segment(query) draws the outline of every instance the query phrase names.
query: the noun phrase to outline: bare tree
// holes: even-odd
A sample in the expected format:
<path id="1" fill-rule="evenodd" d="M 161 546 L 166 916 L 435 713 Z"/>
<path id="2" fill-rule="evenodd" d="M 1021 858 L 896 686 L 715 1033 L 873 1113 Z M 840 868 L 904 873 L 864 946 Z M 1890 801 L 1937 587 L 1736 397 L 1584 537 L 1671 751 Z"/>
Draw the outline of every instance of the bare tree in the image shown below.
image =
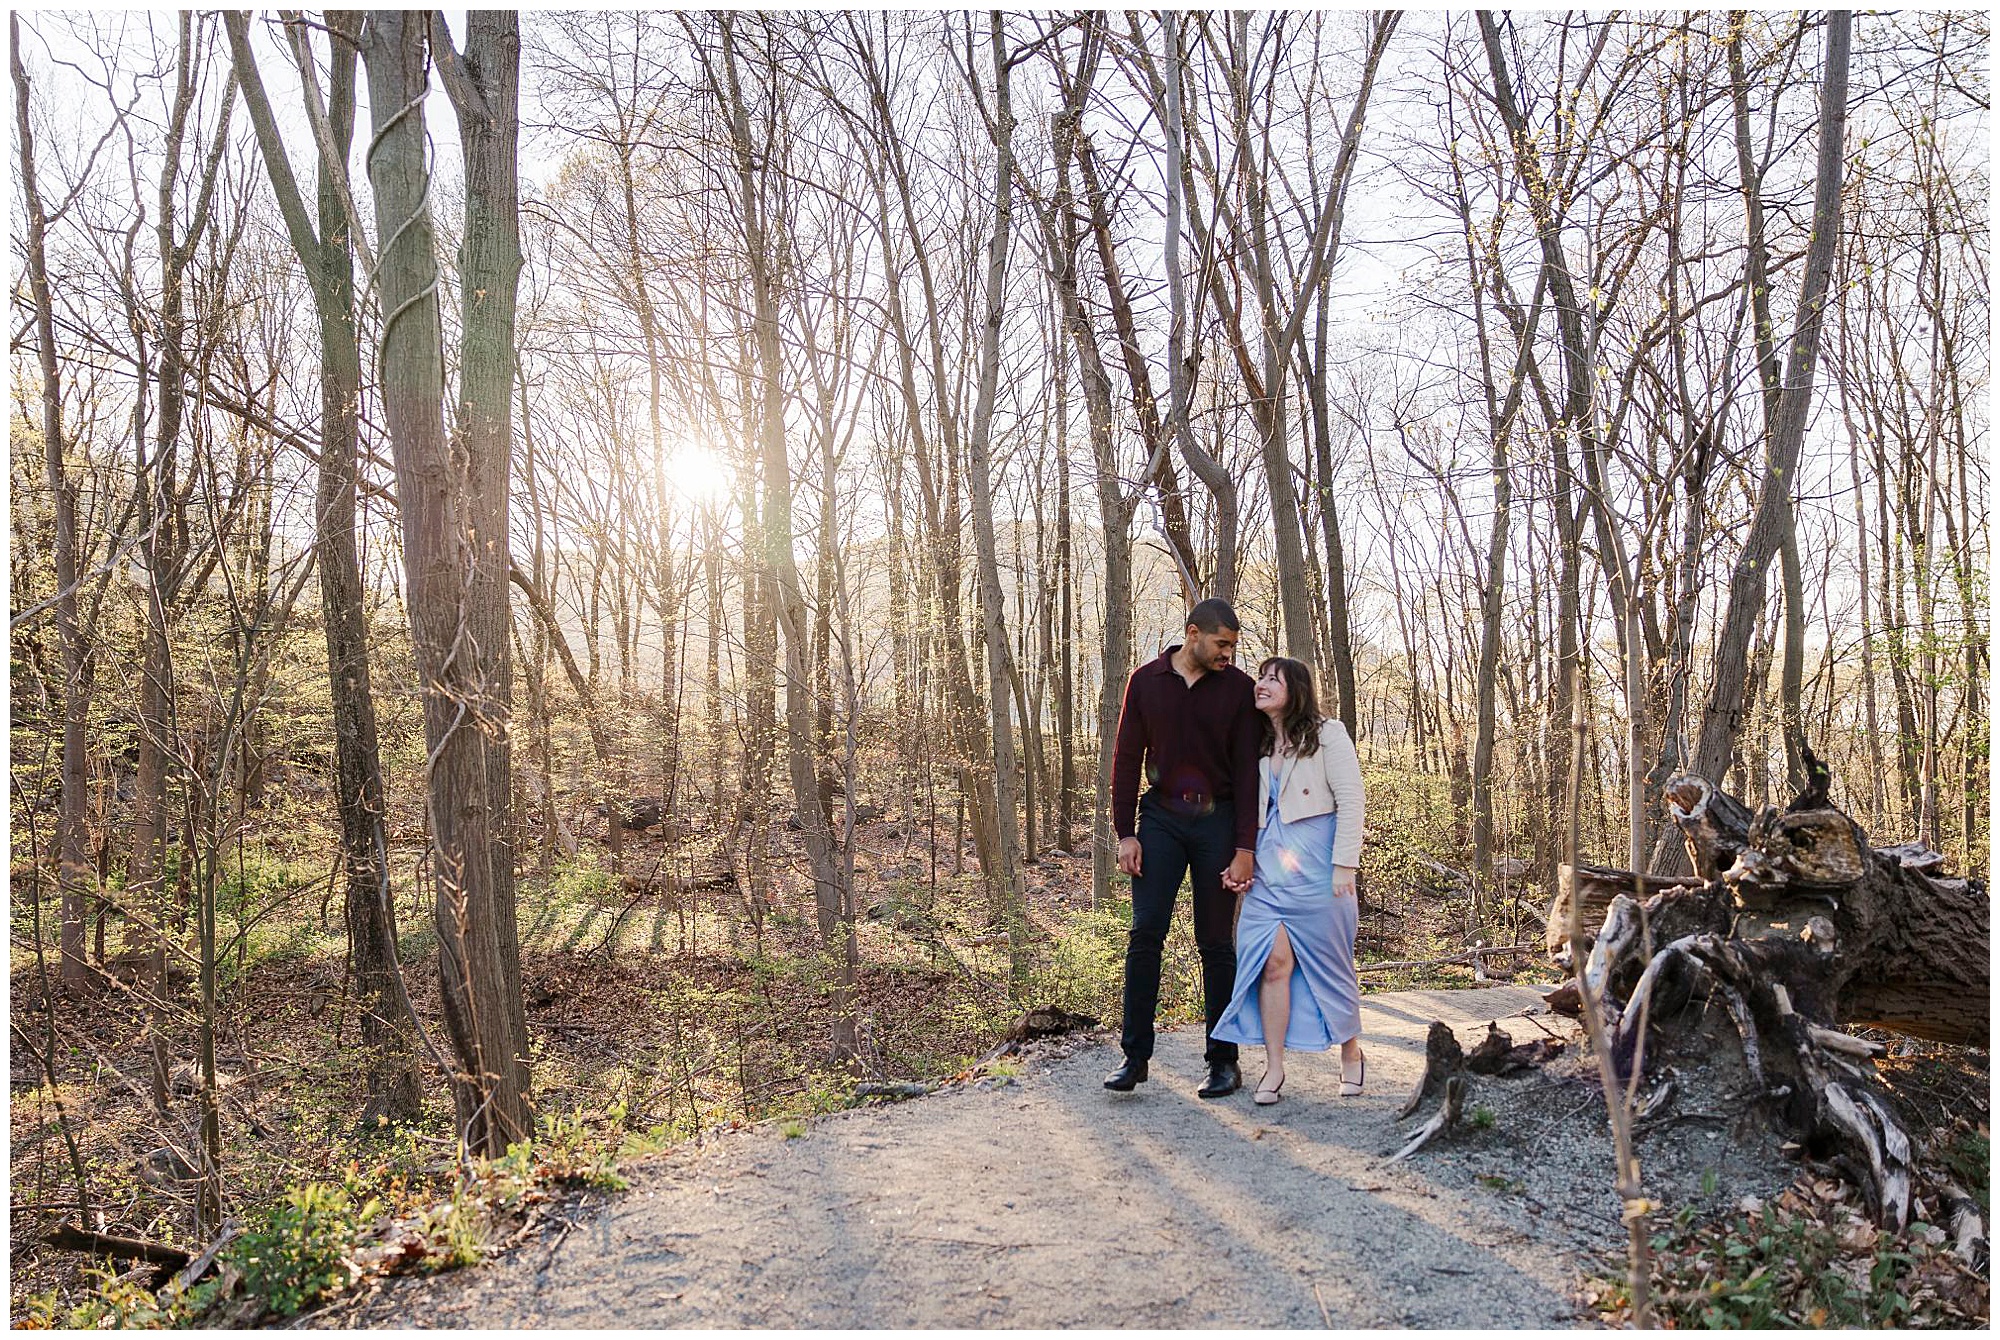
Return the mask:
<path id="1" fill-rule="evenodd" d="M 335 776 L 352 970 L 364 1005 L 361 1015 L 362 1039 L 370 1054 L 369 1099 L 362 1118 L 411 1119 L 422 1107 L 414 1047 L 415 1022 L 401 983 L 396 952 L 396 924 L 388 871 L 384 792 L 356 533 L 356 490 L 361 374 L 350 226 L 340 188 L 353 132 L 360 14 L 336 10 L 328 14 L 331 62 L 330 99 L 325 115 L 339 164 L 322 163 L 317 174 L 317 221 L 307 212 L 251 50 L 247 15 L 224 15 L 236 74 L 288 235 L 310 282 L 319 324 L 321 415 L 315 537 L 335 737 Z M 302 32 L 295 37 L 301 51 L 311 51 Z"/>
<path id="2" fill-rule="evenodd" d="M 1848 11 L 1829 11 L 1826 16 L 1827 44 L 1822 93 L 1812 227 L 1783 384 L 1769 400 L 1771 416 L 1766 433 L 1765 467 L 1756 512 L 1729 582 L 1727 603 L 1718 632 L 1709 697 L 1703 712 L 1693 771 L 1701 776 L 1719 776 L 1743 722 L 1743 698 L 1752 623 L 1764 600 L 1767 566 L 1793 528 L 1791 497 L 1807 424 L 1825 306 L 1841 212 L 1841 183 L 1852 16 Z M 1786 578 L 1788 620 L 1802 613 L 1803 590 L 1794 584 L 1795 573 Z M 1788 751 L 1796 745 L 1796 700 L 1783 709 L 1789 714 Z M 1787 631 L 1788 659 L 1795 642 L 1802 649 L 1802 621 L 1797 632 Z"/>
<path id="3" fill-rule="evenodd" d="M 79 576 L 76 496 L 67 474 L 62 406 L 62 370 L 57 347 L 45 246 L 49 220 L 36 171 L 29 79 L 22 62 L 19 16 L 10 14 L 10 67 L 15 93 L 16 128 L 26 225 L 24 236 L 40 373 L 41 443 L 54 517 L 55 610 L 63 672 L 62 693 L 61 797 L 54 841 L 60 899 L 60 981 L 67 989 L 81 989 L 91 980 L 85 953 L 85 915 L 97 882 L 86 851 L 88 721 L 91 675 L 78 614 Z"/>
<path id="4" fill-rule="evenodd" d="M 508 820 L 507 485 L 511 447 L 512 320 L 519 256 L 513 207 L 518 39 L 513 14 L 473 13 L 463 58 L 410 15 L 380 11 L 370 16 L 361 36 L 374 132 L 367 163 L 380 242 L 376 281 L 384 317 L 379 343 L 383 409 L 395 458 L 408 584 L 412 642 L 424 688 L 427 793 L 446 1023 L 457 1064 L 452 1085 L 460 1133 L 468 1149 L 495 1154 L 532 1133 Z M 460 268 L 464 314 L 459 425 L 453 435 L 445 431 L 442 329 L 423 112 L 427 67 L 435 59 L 458 108 L 467 162 L 467 224 Z"/>

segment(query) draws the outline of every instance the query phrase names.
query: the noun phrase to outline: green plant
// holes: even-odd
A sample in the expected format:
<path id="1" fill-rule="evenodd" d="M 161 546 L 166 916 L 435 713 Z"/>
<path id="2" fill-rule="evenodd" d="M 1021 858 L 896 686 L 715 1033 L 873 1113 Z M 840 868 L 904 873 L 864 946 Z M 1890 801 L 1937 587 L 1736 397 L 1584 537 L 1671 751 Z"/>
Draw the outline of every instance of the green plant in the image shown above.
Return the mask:
<path id="1" fill-rule="evenodd" d="M 1485 1130 L 1494 1127 L 1497 1121 L 1497 1115 L 1492 1107 L 1482 1104 L 1474 1106 L 1469 1115 L 1472 1126 L 1476 1129 Z"/>
<path id="2" fill-rule="evenodd" d="M 1686 1210 L 1654 1238 L 1654 1305 L 1662 1324 L 1717 1329 L 1792 1327 L 1869 1327 L 1961 1324 L 1967 1318 L 1948 1309 L 1937 1279 L 1950 1285 L 1956 1272 L 1942 1260 L 1945 1253 L 1879 1230 L 1842 1207 L 1826 1214 L 1793 1192 L 1777 1202 L 1715 1222 L 1700 1223 Z M 1596 1306 L 1614 1319 L 1630 1305 L 1621 1258 L 1594 1281 Z"/>
<path id="3" fill-rule="evenodd" d="M 601 1135 L 587 1126 L 582 1108 L 546 1118 L 534 1150 L 533 1175 L 540 1180 L 618 1190 L 627 1184 L 616 1168 L 627 1142 L 621 1138 L 628 1111 L 622 1101 L 605 1112 L 611 1123 L 611 1135 Z M 511 1157 L 521 1146 L 508 1150 Z"/>
<path id="4" fill-rule="evenodd" d="M 176 1288 L 159 1296 L 136 1280 L 121 1279 L 116 1271 L 102 1268 L 86 1268 L 83 1275 L 97 1281 L 90 1297 L 63 1312 L 54 1290 L 30 1296 L 16 1325 L 25 1329 L 165 1329 L 190 1324 L 193 1315 Z"/>
<path id="5" fill-rule="evenodd" d="M 380 1204 L 372 1198 L 357 1205 L 344 1188 L 314 1183 L 294 1188 L 226 1251 L 226 1257 L 241 1273 L 248 1292 L 263 1299 L 268 1310 L 286 1318 L 358 1277 L 359 1271 L 347 1260 L 359 1228 L 376 1215 Z"/>
<path id="6" fill-rule="evenodd" d="M 485 1256 L 488 1244 L 486 1206 L 464 1181 L 454 1187 L 450 1198 L 419 1212 L 414 1226 L 425 1244 L 424 1269 L 433 1272 L 477 1264 Z"/>
<path id="7" fill-rule="evenodd" d="M 802 1120 L 791 1119 L 783 1122 L 780 1127 L 780 1131 L 785 1139 L 790 1140 L 801 1138 L 807 1133 L 807 1126 Z"/>

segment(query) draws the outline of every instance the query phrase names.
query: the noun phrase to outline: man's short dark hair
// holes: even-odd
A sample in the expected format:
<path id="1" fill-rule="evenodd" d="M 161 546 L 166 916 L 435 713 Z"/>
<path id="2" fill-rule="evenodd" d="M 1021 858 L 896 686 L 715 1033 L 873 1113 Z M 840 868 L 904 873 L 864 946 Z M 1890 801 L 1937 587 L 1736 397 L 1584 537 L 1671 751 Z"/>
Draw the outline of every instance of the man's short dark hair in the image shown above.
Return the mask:
<path id="1" fill-rule="evenodd" d="M 1225 628 L 1233 632 L 1240 632 L 1240 623 L 1234 609 L 1227 601 L 1217 598 L 1208 598 L 1197 603 L 1188 614 L 1187 624 L 1195 627 L 1203 633 L 1212 635 Z"/>

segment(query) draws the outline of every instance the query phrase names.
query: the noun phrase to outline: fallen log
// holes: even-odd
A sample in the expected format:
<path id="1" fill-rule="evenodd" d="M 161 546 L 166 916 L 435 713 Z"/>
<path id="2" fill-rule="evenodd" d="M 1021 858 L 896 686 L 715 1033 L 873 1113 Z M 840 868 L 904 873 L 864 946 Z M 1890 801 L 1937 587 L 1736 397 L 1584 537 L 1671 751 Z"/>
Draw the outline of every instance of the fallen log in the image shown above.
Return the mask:
<path id="1" fill-rule="evenodd" d="M 1583 923 L 1587 930 L 1600 924 L 1613 898 L 1622 895 L 1645 897 L 1673 888 L 1698 887 L 1708 881 L 1701 877 L 1644 875 L 1636 877 L 1629 871 L 1589 865 L 1574 867 L 1565 864 L 1558 866 L 1558 891 L 1545 917 L 1544 949 L 1559 961 L 1567 954 L 1571 899 L 1580 899 Z M 1586 933 L 1584 944 L 1587 950 L 1591 937 Z"/>
<path id="2" fill-rule="evenodd" d="M 861 1098 L 875 1097 L 896 1100 L 906 1100 L 924 1096 L 932 1091 L 930 1085 L 913 1082 L 865 1082 L 856 1086 L 855 1095 Z"/>
<path id="3" fill-rule="evenodd" d="M 1765 1102 L 1814 1154 L 1839 1166 L 1861 1187 L 1879 1224 L 1896 1230 L 1907 1222 L 1912 1206 L 1913 1144 L 1874 1067 L 1881 1049 L 1841 1030 L 1864 1024 L 1959 1045 L 1987 1045 L 1990 1019 L 1989 908 L 1984 881 L 1943 875 L 1943 857 L 1910 844 L 1875 849 L 1854 820 L 1830 805 L 1825 769 L 1814 760 L 1813 785 L 1783 812 L 1769 805 L 1756 812 L 1698 776 L 1676 776 L 1663 788 L 1667 809 L 1687 843 L 1698 878 L 1659 881 L 1595 867 L 1579 870 L 1568 887 L 1592 932 L 1577 978 L 1602 999 L 1612 1059 L 1627 1077 L 1659 1052 L 1646 1044 L 1649 1033 L 1698 1053 L 1712 1018 L 1737 1035 L 1753 1101 Z M 1548 997 L 1558 1010 L 1576 1003 L 1574 982 Z"/>
<path id="4" fill-rule="evenodd" d="M 166 1244 L 88 1230 L 70 1222 L 64 1222 L 46 1234 L 44 1240 L 49 1245 L 62 1250 L 79 1251 L 118 1259 L 139 1260 L 176 1269 L 186 1266 L 191 1259 L 189 1251 Z"/>

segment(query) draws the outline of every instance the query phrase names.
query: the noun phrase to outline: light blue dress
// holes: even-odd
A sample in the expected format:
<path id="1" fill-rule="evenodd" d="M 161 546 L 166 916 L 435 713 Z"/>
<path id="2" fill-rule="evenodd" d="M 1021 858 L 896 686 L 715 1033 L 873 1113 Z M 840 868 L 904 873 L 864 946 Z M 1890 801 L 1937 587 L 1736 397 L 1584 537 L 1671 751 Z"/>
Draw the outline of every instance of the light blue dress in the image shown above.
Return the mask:
<path id="1" fill-rule="evenodd" d="M 1231 1002 L 1210 1034 L 1214 1039 L 1261 1045 L 1265 1041 L 1259 994 L 1260 979 L 1281 925 L 1289 937 L 1295 964 L 1290 985 L 1290 1014 L 1283 1045 L 1290 1050 L 1326 1051 L 1360 1035 L 1359 990 L 1354 958 L 1358 910 L 1355 896 L 1335 897 L 1332 888 L 1336 814 L 1315 815 L 1287 824 L 1279 814 L 1279 784 L 1273 781 L 1265 824 L 1259 834 L 1253 882 L 1242 908 L 1236 934 L 1237 973 Z"/>

